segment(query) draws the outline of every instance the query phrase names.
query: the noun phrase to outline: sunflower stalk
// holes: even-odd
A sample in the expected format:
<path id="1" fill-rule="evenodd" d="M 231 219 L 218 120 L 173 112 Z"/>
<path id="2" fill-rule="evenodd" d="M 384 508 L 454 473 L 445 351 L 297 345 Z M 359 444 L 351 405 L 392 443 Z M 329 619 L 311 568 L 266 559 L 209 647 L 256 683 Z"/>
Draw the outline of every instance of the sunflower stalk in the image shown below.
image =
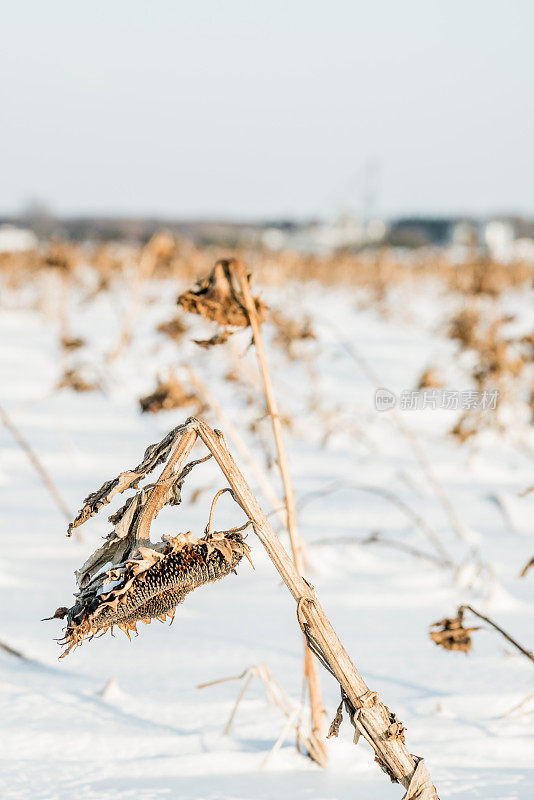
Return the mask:
<path id="1" fill-rule="evenodd" d="M 59 608 L 52 618 L 68 618 L 64 643 L 70 651 L 85 638 L 110 629 L 115 623 L 129 634 L 137 622 L 172 616 L 176 607 L 190 591 L 203 584 L 212 582 L 233 572 L 243 556 L 248 557 L 249 549 L 240 533 L 243 527 L 211 534 L 211 521 L 202 540 L 183 533 L 146 547 L 140 543 L 150 543 L 150 528 L 153 518 L 166 503 L 177 505 L 184 479 L 194 466 L 205 459 L 184 464 L 198 438 L 202 441 L 228 481 L 232 496 L 244 512 L 274 565 L 296 602 L 298 622 L 310 650 L 340 685 L 342 700 L 332 731 L 337 734 L 343 707 L 347 712 L 358 737 L 363 736 L 373 748 L 377 762 L 393 781 L 401 783 L 407 790 L 404 800 L 437 800 L 437 795 L 423 760 L 410 754 L 405 746 L 404 727 L 367 685 L 347 654 L 320 604 L 313 587 L 300 573 L 281 543 L 228 450 L 223 435 L 199 419 L 190 418 L 185 424 L 174 429 L 160 442 L 149 447 L 137 468 L 122 473 L 88 497 L 76 520 L 77 525 L 93 516 L 117 494 L 133 487 L 160 463 L 167 462 L 157 483 L 140 490 L 109 519 L 116 524 L 106 544 L 89 559 L 79 575 L 80 594 L 72 609 Z M 323 743 L 312 729 L 309 756 L 322 753 Z M 102 573 L 102 559 L 115 565 L 111 570 Z M 109 589 L 104 584 L 109 581 L 113 584 Z"/>
<path id="2" fill-rule="evenodd" d="M 305 571 L 304 553 L 298 527 L 297 508 L 286 452 L 279 412 L 270 374 L 265 356 L 260 323 L 255 302 L 251 294 L 247 272 L 242 262 L 236 261 L 233 265 L 238 278 L 253 335 L 254 343 L 259 367 L 263 383 L 267 407 L 271 420 L 274 438 L 278 456 L 278 464 L 282 481 L 287 518 L 287 523 L 294 563 L 298 572 L 303 576 Z M 309 692 L 313 732 L 320 738 L 323 732 L 325 712 L 322 701 L 317 665 L 305 639 L 304 673 Z"/>
<path id="3" fill-rule="evenodd" d="M 377 692 L 371 692 L 345 650 L 320 604 L 313 587 L 299 572 L 281 543 L 229 452 L 221 432 L 212 430 L 207 424 L 192 418 L 188 423 L 197 433 L 217 462 L 234 493 L 235 498 L 252 523 L 256 534 L 297 604 L 297 618 L 308 644 L 326 668 L 339 681 L 344 702 L 355 730 L 367 740 L 375 752 L 375 759 L 392 780 L 400 783 L 408 790 L 403 800 L 437 800 L 437 794 L 428 774 L 423 759 L 410 755 L 404 742 L 404 728 L 379 698 Z"/>

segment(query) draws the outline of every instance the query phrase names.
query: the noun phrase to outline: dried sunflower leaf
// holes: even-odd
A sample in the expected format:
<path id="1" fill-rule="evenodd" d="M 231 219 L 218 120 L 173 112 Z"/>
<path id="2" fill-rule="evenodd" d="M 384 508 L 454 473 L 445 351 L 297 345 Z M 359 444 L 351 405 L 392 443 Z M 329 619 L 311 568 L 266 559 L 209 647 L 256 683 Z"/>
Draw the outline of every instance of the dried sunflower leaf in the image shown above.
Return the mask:
<path id="1" fill-rule="evenodd" d="M 208 350 L 211 347 L 223 344 L 227 342 L 230 337 L 235 332 L 224 330 L 205 340 L 193 339 L 194 343 Z"/>
<path id="2" fill-rule="evenodd" d="M 164 334 L 175 341 L 180 341 L 187 329 L 187 327 L 182 320 L 180 316 L 176 316 L 166 322 L 160 323 L 157 327 L 157 331 Z"/>
<path id="3" fill-rule="evenodd" d="M 334 718 L 330 726 L 327 738 L 338 737 L 341 724 L 343 720 L 343 710 L 344 700 L 342 699 L 338 707 Z"/>
<path id="4" fill-rule="evenodd" d="M 107 504 L 117 495 L 130 488 L 137 488 L 140 481 L 162 463 L 166 460 L 175 441 L 185 429 L 182 425 L 173 429 L 159 442 L 149 446 L 146 450 L 143 459 L 139 465 L 132 470 L 120 473 L 116 478 L 107 481 L 96 491 L 91 493 L 85 498 L 83 506 L 74 520 L 69 526 L 67 535 L 71 535 L 72 530 L 85 522 L 100 511 L 102 507 Z"/>

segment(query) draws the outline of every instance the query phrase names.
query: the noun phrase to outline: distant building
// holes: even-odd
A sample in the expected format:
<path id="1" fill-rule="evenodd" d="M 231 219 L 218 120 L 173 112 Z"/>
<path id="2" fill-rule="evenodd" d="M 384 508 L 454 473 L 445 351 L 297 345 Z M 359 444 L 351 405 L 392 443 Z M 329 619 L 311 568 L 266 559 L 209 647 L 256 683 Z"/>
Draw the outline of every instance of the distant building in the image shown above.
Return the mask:
<path id="1" fill-rule="evenodd" d="M 486 247 L 491 258 L 498 261 L 510 261 L 513 257 L 515 237 L 515 232 L 513 224 L 508 220 L 490 220 L 485 226 L 484 237 Z"/>
<path id="2" fill-rule="evenodd" d="M 345 214 L 332 221 L 315 221 L 283 229 L 276 227 L 267 227 L 262 236 L 262 243 L 270 249 L 288 249 L 306 253 L 325 255 L 344 249 L 357 249 L 380 242 L 384 239 L 387 230 L 384 221 L 377 219 L 365 223 L 360 219 L 349 214 Z"/>
<path id="3" fill-rule="evenodd" d="M 478 221 L 466 218 L 442 217 L 407 217 L 393 220 L 391 224 L 388 239 L 389 243 L 395 246 L 413 247 L 426 246 L 446 247 L 450 245 L 473 246 L 478 245 L 480 234 Z"/>
<path id="4" fill-rule="evenodd" d="M 491 220 L 486 223 L 484 233 L 484 242 L 489 255 L 496 260 L 504 262 L 509 262 L 515 259 L 534 261 L 534 222 L 519 217 L 503 216 Z"/>

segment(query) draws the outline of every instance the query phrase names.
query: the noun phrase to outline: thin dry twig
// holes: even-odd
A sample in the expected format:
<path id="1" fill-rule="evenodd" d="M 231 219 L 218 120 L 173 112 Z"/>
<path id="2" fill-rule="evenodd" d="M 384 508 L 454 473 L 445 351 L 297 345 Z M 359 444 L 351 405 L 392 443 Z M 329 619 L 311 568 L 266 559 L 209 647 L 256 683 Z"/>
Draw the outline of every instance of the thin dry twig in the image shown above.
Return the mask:
<path id="1" fill-rule="evenodd" d="M 521 571 L 519 575 L 521 578 L 525 577 L 528 572 L 530 568 L 534 566 L 534 557 L 527 562 Z"/>
<path id="2" fill-rule="evenodd" d="M 130 286 L 130 293 L 127 304 L 124 310 L 121 322 L 121 328 L 118 340 L 115 346 L 108 356 L 108 361 L 113 361 L 118 357 L 131 340 L 134 323 L 143 299 L 144 288 L 153 273 L 157 263 L 157 252 L 154 246 L 157 239 L 156 234 L 142 249 L 134 263 L 135 269 L 133 280 L 128 282 Z"/>
<path id="3" fill-rule="evenodd" d="M 237 428 L 228 416 L 214 395 L 198 377 L 189 365 L 184 367 L 185 371 L 192 385 L 204 403 L 213 413 L 228 433 L 231 440 L 239 454 L 252 474 L 266 500 L 270 501 L 278 516 L 285 529 L 288 521 L 281 500 L 273 488 L 268 477 L 258 464 L 245 441 Z"/>
<path id="4" fill-rule="evenodd" d="M 517 711 L 524 707 L 528 702 L 534 698 L 534 693 L 529 693 L 521 702 L 515 705 L 509 709 L 505 712 L 497 716 L 496 719 L 503 719 L 513 714 Z M 530 711 L 524 714 L 530 714 L 534 713 L 534 708 Z"/>
<path id="5" fill-rule="evenodd" d="M 290 729 L 294 727 L 300 740 L 304 745 L 310 757 L 324 767 L 326 763 L 324 748 L 317 748 L 317 740 L 313 732 L 308 730 L 303 718 L 302 709 L 298 707 L 286 693 L 265 664 L 259 664 L 248 668 L 240 675 L 200 684 L 197 688 L 203 688 L 229 681 L 246 679 L 239 693 L 229 718 L 224 728 L 223 734 L 228 735 L 240 704 L 253 678 L 257 677 L 264 685 L 270 702 L 278 706 L 287 719 L 282 732 L 262 763 L 262 769 L 280 747 Z"/>
<path id="6" fill-rule="evenodd" d="M 376 486 L 349 482 L 336 482 L 335 484 L 307 493 L 300 499 L 298 504 L 301 508 L 308 504 L 312 499 L 330 494 L 336 491 L 347 489 L 368 492 L 380 495 L 399 508 L 405 513 L 407 517 L 413 521 L 434 547 L 440 556 L 440 562 L 443 566 L 450 567 L 455 567 L 454 563 L 442 543 L 437 534 L 425 519 L 393 492 L 385 488 Z"/>
<path id="7" fill-rule="evenodd" d="M 5 641 L 0 640 L 0 649 L 17 658 L 24 660 L 30 660 L 22 652 L 15 648 L 9 645 Z"/>
<path id="8" fill-rule="evenodd" d="M 534 654 L 521 645 L 497 624 L 488 617 L 476 610 L 470 605 L 461 605 L 458 610 L 458 614 L 462 616 L 464 615 L 465 611 L 469 611 L 476 616 L 491 626 L 519 651 L 529 659 L 534 662 Z"/>
<path id="9" fill-rule="evenodd" d="M 67 521 L 71 521 L 72 515 L 67 505 L 46 469 L 30 445 L 17 428 L 3 407 L 0 405 L 0 417 L 4 425 L 10 432 L 15 440 L 26 455 L 33 466 L 52 497 L 61 514 L 65 517 Z"/>
<path id="10" fill-rule="evenodd" d="M 380 531 L 375 531 L 367 536 L 341 536 L 314 540 L 308 543 L 310 548 L 321 547 L 333 545 L 349 545 L 353 544 L 362 545 L 377 544 L 392 548 L 429 562 L 441 567 L 445 566 L 443 561 L 438 557 L 406 544 L 386 537 Z"/>

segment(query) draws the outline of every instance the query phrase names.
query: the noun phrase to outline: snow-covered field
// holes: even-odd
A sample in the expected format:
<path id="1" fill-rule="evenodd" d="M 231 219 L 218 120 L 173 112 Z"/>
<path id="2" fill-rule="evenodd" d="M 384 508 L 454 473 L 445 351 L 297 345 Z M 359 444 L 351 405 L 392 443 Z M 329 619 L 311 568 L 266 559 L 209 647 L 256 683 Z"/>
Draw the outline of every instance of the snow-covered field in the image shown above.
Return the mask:
<path id="1" fill-rule="evenodd" d="M 433 288 L 397 297 L 388 316 L 360 306 L 358 292 L 310 285 L 265 289 L 264 298 L 287 315 L 309 313 L 318 339 L 296 345 L 304 358 L 291 361 L 271 341 L 267 351 L 282 412 L 294 421 L 286 436 L 312 581 L 332 623 L 363 677 L 406 726 L 409 751 L 425 758 L 441 798 L 528 799 L 534 795 L 534 666 L 487 626 L 475 633 L 472 653 L 447 653 L 429 641 L 428 627 L 466 602 L 486 613 L 527 647 L 533 647 L 533 571 L 521 580 L 517 574 L 533 554 L 534 493 L 520 499 L 519 493 L 534 483 L 534 434 L 522 418 L 512 416 L 507 436 L 488 433 L 462 446 L 446 435 L 459 412 L 434 410 L 398 412 L 417 437 L 462 525 L 460 539 L 392 413 L 374 410 L 374 386 L 342 342 L 357 348 L 391 391 L 410 390 L 428 364 L 443 364 L 455 389 L 471 389 L 457 358 L 455 344 L 440 334 L 440 323 L 454 300 Z M 351 725 L 344 722 L 339 739 L 328 740 L 329 766 L 323 771 L 295 751 L 293 734 L 262 768 L 285 723 L 258 681 L 251 684 L 228 737 L 221 733 L 242 684 L 231 681 L 200 690 L 197 684 L 237 674 L 264 661 L 288 693 L 299 702 L 302 676 L 302 643 L 293 601 L 252 532 L 249 536 L 256 571 L 245 562 L 234 576 L 190 594 L 171 626 L 152 623 L 130 642 L 119 632 L 85 644 L 58 663 L 61 621 L 39 621 L 72 600 L 74 572 L 108 532 L 107 510 L 81 528 L 82 540 L 65 539 L 66 523 L 25 456 L 5 428 L 0 428 L 0 641 L 25 655 L 23 660 L 0 648 L 0 797 L 4 800 L 84 800 L 235 799 L 400 798 L 404 792 L 379 770 L 365 741 L 353 746 Z M 228 345 L 204 352 L 189 340 L 206 325 L 194 321 L 180 345 L 155 332 L 156 325 L 172 316 L 178 286 L 161 281 L 149 287 L 147 302 L 137 318 L 133 343 L 113 363 L 102 360 L 115 344 L 120 326 L 109 293 L 71 309 L 71 333 L 87 338 L 88 346 L 68 356 L 60 355 L 57 321 L 28 307 L 30 294 L 5 293 L 0 311 L 0 401 L 41 458 L 73 512 L 103 481 L 138 463 L 146 447 L 189 416 L 187 409 L 141 416 L 136 399 L 153 390 L 156 375 L 188 362 L 210 387 L 263 465 L 271 434 L 265 420 L 254 433 L 248 424 L 262 415 L 257 387 L 251 393 L 223 376 L 236 365 L 253 380 L 256 370 L 247 332 L 236 334 Z M 225 481 L 209 461 L 192 472 L 181 507 L 162 511 L 153 527 L 153 533 L 203 532 L 212 495 Z M 104 390 L 82 394 L 54 389 L 66 360 L 91 362 Z M 436 563 L 437 550 L 404 509 L 372 488 L 386 489 L 429 523 L 454 563 L 452 568 Z M 532 292 L 508 294 L 501 302 L 532 326 Z M 337 684 L 325 671 L 320 672 L 329 723 L 340 700 Z M 224 496 L 216 513 L 219 528 L 242 523 L 241 511 Z M 374 533 L 427 554 L 426 559 L 383 544 L 354 542 Z M 237 453 L 244 474 L 255 484 Z"/>

